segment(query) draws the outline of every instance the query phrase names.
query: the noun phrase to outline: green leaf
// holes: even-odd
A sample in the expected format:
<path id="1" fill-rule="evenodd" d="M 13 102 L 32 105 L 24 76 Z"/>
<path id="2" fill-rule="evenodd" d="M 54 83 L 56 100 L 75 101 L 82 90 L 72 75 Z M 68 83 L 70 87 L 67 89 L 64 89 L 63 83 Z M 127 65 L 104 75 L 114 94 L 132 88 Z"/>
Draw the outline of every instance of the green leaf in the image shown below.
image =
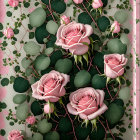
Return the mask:
<path id="1" fill-rule="evenodd" d="M 6 15 L 9 17 L 13 16 L 11 15 L 13 14 L 9 11 L 7 11 Z"/>
<path id="2" fill-rule="evenodd" d="M 9 79 L 7 78 L 3 78 L 1 81 L 1 85 L 3 86 L 7 86 L 9 83 Z"/>
<path id="3" fill-rule="evenodd" d="M 3 30 L 3 25 L 4 24 L 0 23 L 0 30 Z"/>
<path id="4" fill-rule="evenodd" d="M 30 32 L 29 35 L 29 39 L 33 39 L 34 37 L 34 32 Z"/>
<path id="5" fill-rule="evenodd" d="M 83 57 L 86 61 L 88 66 L 88 53 L 87 53 L 83 55 Z"/>

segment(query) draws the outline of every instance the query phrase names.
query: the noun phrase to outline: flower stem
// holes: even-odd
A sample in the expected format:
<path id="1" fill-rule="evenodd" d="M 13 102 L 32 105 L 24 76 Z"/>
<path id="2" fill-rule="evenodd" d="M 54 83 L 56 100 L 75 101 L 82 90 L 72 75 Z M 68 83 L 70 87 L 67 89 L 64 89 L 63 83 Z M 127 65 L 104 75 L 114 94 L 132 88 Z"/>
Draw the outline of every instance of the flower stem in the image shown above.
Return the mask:
<path id="1" fill-rule="evenodd" d="M 76 140 L 77 140 L 77 137 L 76 137 L 74 125 L 72 120 L 64 104 L 62 103 L 63 106 L 66 112 L 66 113 L 68 116 L 71 122 L 72 126 L 75 139 Z"/>
<path id="2" fill-rule="evenodd" d="M 100 33 L 101 33 L 101 32 L 97 24 L 94 19 L 89 12 L 83 3 L 82 4 L 83 6 L 86 11 L 91 18 L 94 23 L 98 29 Z"/>
<path id="3" fill-rule="evenodd" d="M 107 119 L 106 121 L 107 127 L 113 139 L 114 140 L 115 140 L 115 138 L 110 129 L 108 123 Z"/>

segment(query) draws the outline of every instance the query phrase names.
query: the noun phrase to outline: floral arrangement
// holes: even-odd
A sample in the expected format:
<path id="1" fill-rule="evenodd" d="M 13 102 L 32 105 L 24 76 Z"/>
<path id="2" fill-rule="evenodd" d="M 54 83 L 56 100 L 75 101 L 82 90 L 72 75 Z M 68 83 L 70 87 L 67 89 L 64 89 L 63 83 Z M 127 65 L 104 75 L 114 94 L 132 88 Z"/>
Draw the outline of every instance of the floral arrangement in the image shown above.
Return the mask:
<path id="1" fill-rule="evenodd" d="M 29 39 L 24 42 L 24 37 L 20 42 L 21 48 L 13 51 L 15 58 L 3 59 L 3 64 L 6 68 L 9 65 L 14 68 L 15 74 L 10 77 L 10 79 L 1 77 L 1 85 L 6 87 L 9 83 L 13 84 L 13 88 L 16 93 L 13 99 L 13 103 L 16 104 L 15 113 L 10 108 L 6 119 L 10 121 L 12 126 L 16 123 L 23 124 L 31 131 L 31 136 L 28 135 L 26 131 L 13 129 L 8 135 L 8 140 L 87 140 L 85 139 L 94 140 L 122 140 L 123 133 L 127 130 L 125 127 L 119 127 L 125 123 L 122 119 L 125 115 L 130 117 L 130 121 L 132 120 L 132 115 L 127 113 L 127 107 L 131 107 L 130 95 L 130 91 L 129 87 L 131 83 L 126 75 L 130 68 L 129 67 L 128 62 L 131 57 L 126 53 L 130 43 L 128 37 L 129 30 L 123 24 L 128 20 L 128 11 L 132 10 L 131 6 L 128 0 L 121 4 L 121 1 L 117 1 L 115 14 L 112 16 L 108 16 L 108 11 L 112 8 L 111 5 L 115 2 L 112 0 L 57 0 L 43 0 L 39 1 L 34 1 L 36 8 L 30 10 L 30 14 L 26 15 L 22 13 L 20 19 L 19 17 L 12 28 L 8 23 L 4 30 L 1 22 L 0 29 L 3 30 L 0 35 L 3 39 L 0 44 L 1 46 L 1 50 L 6 52 L 7 40 L 11 41 L 14 46 L 17 40 L 16 35 L 20 32 L 18 28 L 22 26 L 24 30 L 26 28 L 23 24 L 24 19 L 29 19 L 28 25 Z M 22 0 L 8 0 L 7 6 L 15 10 L 21 9 L 22 7 L 28 8 L 33 2 Z M 73 16 L 69 16 L 65 14 L 70 7 L 73 12 Z M 12 14 L 9 10 L 6 15 L 12 18 Z M 115 128 L 118 129 L 118 132 L 111 131 Z M 131 129 L 132 122 L 128 125 Z M 0 103 L 4 106 L 6 103 Z M 1 135 L 4 130 L 1 129 Z M 22 49 L 23 53 L 20 52 Z"/>

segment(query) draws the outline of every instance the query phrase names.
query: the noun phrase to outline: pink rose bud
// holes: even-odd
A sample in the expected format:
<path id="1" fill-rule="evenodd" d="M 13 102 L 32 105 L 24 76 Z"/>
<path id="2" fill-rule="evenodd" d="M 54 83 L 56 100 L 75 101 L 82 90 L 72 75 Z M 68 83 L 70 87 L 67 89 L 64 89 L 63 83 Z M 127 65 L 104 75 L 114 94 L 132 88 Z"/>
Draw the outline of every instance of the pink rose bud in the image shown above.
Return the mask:
<path id="1" fill-rule="evenodd" d="M 29 116 L 26 120 L 27 123 L 33 125 L 35 123 L 36 119 L 34 116 Z"/>
<path id="2" fill-rule="evenodd" d="M 9 133 L 8 138 L 8 140 L 23 140 L 23 136 L 24 137 L 21 133 L 21 131 L 17 130 L 13 130 Z"/>
<path id="3" fill-rule="evenodd" d="M 17 7 L 19 3 L 19 1 L 17 0 L 8 0 L 8 4 L 12 7 Z"/>
<path id="4" fill-rule="evenodd" d="M 44 112 L 47 114 L 49 114 L 53 112 L 54 110 L 54 105 L 50 103 L 51 104 L 47 103 L 44 107 Z"/>
<path id="5" fill-rule="evenodd" d="M 102 7 L 103 7 L 103 5 L 102 0 L 93 0 L 92 5 L 93 8 L 96 9 Z"/>
<path id="6" fill-rule="evenodd" d="M 82 0 L 72 0 L 75 2 L 73 3 L 80 4 L 84 1 Z"/>
<path id="7" fill-rule="evenodd" d="M 65 3 L 68 3 L 69 0 L 64 0 Z"/>
<path id="8" fill-rule="evenodd" d="M 61 24 L 69 24 L 70 22 L 70 18 L 64 15 L 61 17 L 61 22 L 60 20 Z"/>
<path id="9" fill-rule="evenodd" d="M 120 55 L 121 54 L 108 54 L 110 55 L 105 55 L 104 58 L 104 72 L 107 77 L 112 78 L 117 78 L 119 76 L 123 75 L 124 71 L 124 66 L 125 66 L 127 62 L 127 58 L 124 57 L 124 54 Z"/>
<path id="10" fill-rule="evenodd" d="M 25 0 L 19 0 L 19 2 L 23 2 Z"/>
<path id="11" fill-rule="evenodd" d="M 120 32 L 120 25 L 117 21 L 113 21 L 115 22 L 111 25 L 111 30 L 113 33 L 117 33 Z"/>
<path id="12" fill-rule="evenodd" d="M 13 37 L 14 35 L 13 29 L 12 28 L 9 28 L 5 29 L 3 34 L 9 39 Z"/>
<path id="13" fill-rule="evenodd" d="M 79 115 L 80 118 L 86 120 L 92 120 L 104 113 L 108 108 L 107 107 L 104 103 L 104 98 L 105 94 L 103 90 L 94 90 L 96 89 L 89 87 L 85 87 L 87 88 L 82 88 L 75 91 L 71 93 L 69 97 L 70 102 L 71 103 L 67 104 L 67 108 L 69 113 L 75 115 Z"/>

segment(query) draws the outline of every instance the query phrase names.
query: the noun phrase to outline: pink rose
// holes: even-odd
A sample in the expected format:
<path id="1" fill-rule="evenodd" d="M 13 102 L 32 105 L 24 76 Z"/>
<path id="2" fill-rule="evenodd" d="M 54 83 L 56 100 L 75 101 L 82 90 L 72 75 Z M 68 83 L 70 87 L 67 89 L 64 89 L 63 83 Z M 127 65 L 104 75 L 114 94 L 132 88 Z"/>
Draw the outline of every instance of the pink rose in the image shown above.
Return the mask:
<path id="1" fill-rule="evenodd" d="M 102 7 L 103 7 L 103 3 L 102 0 L 93 0 L 92 5 L 93 8 L 96 9 Z"/>
<path id="2" fill-rule="evenodd" d="M 120 32 L 120 25 L 117 21 L 113 21 L 115 22 L 111 25 L 111 30 L 113 33 L 117 33 Z"/>
<path id="3" fill-rule="evenodd" d="M 44 107 L 44 112 L 47 114 L 52 113 L 54 110 L 54 105 L 52 104 L 47 103 Z"/>
<path id="4" fill-rule="evenodd" d="M 84 1 L 82 0 L 72 0 L 75 2 L 73 3 L 80 4 Z"/>
<path id="5" fill-rule="evenodd" d="M 52 102 L 57 102 L 60 98 L 60 97 L 65 95 L 65 90 L 64 86 L 69 82 L 69 76 L 65 74 L 61 73 L 58 72 L 53 70 L 49 73 L 44 75 L 45 76 L 42 76 L 40 80 L 35 83 L 31 86 L 32 88 L 33 93 L 32 94 L 33 97 L 40 100 L 44 100 Z"/>
<path id="6" fill-rule="evenodd" d="M 69 98 L 70 102 L 71 103 L 67 104 L 67 108 L 69 113 L 75 115 L 79 115 L 81 119 L 85 119 L 90 120 L 94 119 L 105 112 L 108 108 L 107 107 L 103 102 L 104 100 L 104 96 L 105 94 L 103 90 L 94 90 L 96 89 L 89 87 L 85 87 L 87 88 L 82 88 L 72 93 L 71 93 Z"/>
<path id="7" fill-rule="evenodd" d="M 3 34 L 9 39 L 13 37 L 14 35 L 13 29 L 9 27 L 10 28 L 5 29 Z"/>
<path id="8" fill-rule="evenodd" d="M 17 7 L 19 3 L 19 1 L 17 0 L 8 0 L 8 4 L 12 7 Z"/>
<path id="9" fill-rule="evenodd" d="M 68 3 L 68 0 L 64 0 L 65 3 Z"/>
<path id="10" fill-rule="evenodd" d="M 70 22 L 70 18 L 64 15 L 61 17 L 61 22 L 60 20 L 61 24 L 69 24 Z"/>
<path id="11" fill-rule="evenodd" d="M 89 51 L 88 50 L 89 47 L 85 44 L 84 43 L 90 44 L 90 41 L 88 37 L 93 33 L 93 30 L 91 26 L 90 25 L 86 25 L 74 22 L 72 22 L 66 25 L 64 25 L 64 24 L 60 26 L 57 32 L 57 38 L 56 45 L 61 46 L 65 49 L 70 51 L 72 54 L 77 55 L 82 55 Z"/>
<path id="12" fill-rule="evenodd" d="M 108 54 L 110 55 L 105 55 L 104 58 L 104 72 L 106 76 L 111 78 L 115 78 L 119 76 L 123 75 L 124 71 L 124 70 L 123 66 L 126 65 L 127 61 L 127 58 L 124 57 L 124 54 L 120 55 L 121 54 Z"/>
<path id="13" fill-rule="evenodd" d="M 33 116 L 29 116 L 26 120 L 27 123 L 32 125 L 36 122 L 36 118 Z"/>
<path id="14" fill-rule="evenodd" d="M 21 135 L 21 131 L 16 130 L 12 130 L 9 134 L 8 136 L 8 140 L 23 140 L 23 135 Z"/>

